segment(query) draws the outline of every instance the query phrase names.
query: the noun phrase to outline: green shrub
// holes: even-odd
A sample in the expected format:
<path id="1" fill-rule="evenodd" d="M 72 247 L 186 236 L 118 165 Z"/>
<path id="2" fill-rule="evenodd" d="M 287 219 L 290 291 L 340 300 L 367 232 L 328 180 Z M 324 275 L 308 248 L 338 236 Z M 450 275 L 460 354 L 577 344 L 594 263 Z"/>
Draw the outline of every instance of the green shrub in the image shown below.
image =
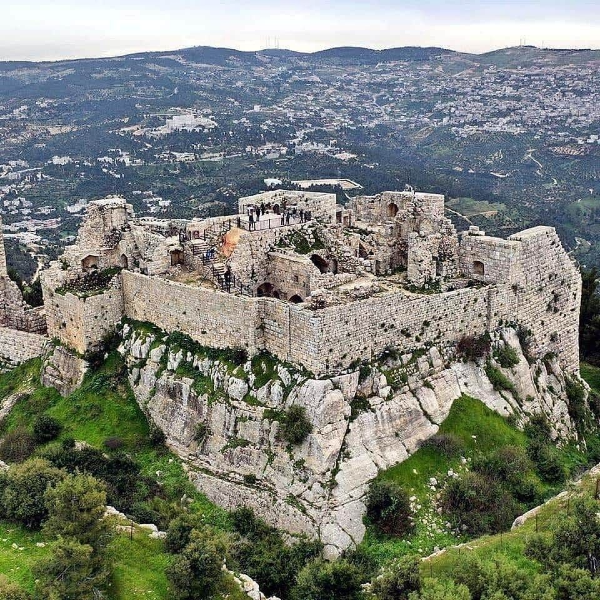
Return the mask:
<path id="1" fill-rule="evenodd" d="M 53 466 L 46 460 L 34 458 L 10 469 L 4 477 L 2 487 L 0 499 L 0 511 L 6 519 L 19 523 L 29 528 L 39 528 L 48 515 L 45 497 L 46 491 L 64 478 L 65 473 Z"/>
<path id="2" fill-rule="evenodd" d="M 422 580 L 420 572 L 420 559 L 416 556 L 405 556 L 397 561 L 386 570 L 383 574 L 374 580 L 372 586 L 372 591 L 377 600 L 396 600 L 400 598 L 407 598 L 411 592 L 418 592 L 422 586 Z"/>
<path id="3" fill-rule="evenodd" d="M 400 486 L 394 482 L 382 480 L 376 480 L 371 483 L 366 499 L 367 519 L 385 534 L 401 536 L 411 533 L 414 529 L 413 517 L 407 492 Z"/>
<path id="4" fill-rule="evenodd" d="M 516 393 L 514 385 L 498 368 L 494 366 L 489 362 L 487 362 L 485 367 L 485 371 L 486 375 L 490 381 L 493 386 L 495 390 L 500 391 L 504 390 Z"/>
<path id="5" fill-rule="evenodd" d="M 173 589 L 175 596 L 183 600 L 207 600 L 214 597 L 224 583 L 224 573 L 222 566 L 226 550 L 224 539 L 207 530 L 199 531 L 194 529 L 190 535 L 189 541 L 180 554 L 176 555 L 166 571 L 167 577 Z"/>
<path id="6" fill-rule="evenodd" d="M 108 579 L 108 570 L 98 567 L 92 559 L 93 550 L 91 546 L 82 544 L 72 539 L 60 539 L 52 545 L 52 555 L 48 558 L 43 559 L 34 566 L 34 572 L 36 576 L 36 597 L 45 600 L 84 600 L 103 597 L 102 590 Z"/>
<path id="7" fill-rule="evenodd" d="M 515 518 L 520 512 L 522 508 L 510 494 L 502 487 L 498 481 L 475 472 L 471 472 L 451 480 L 442 492 L 441 503 L 444 512 L 458 529 L 465 529 L 473 535 L 480 535 L 488 533 L 495 533 L 509 528 Z"/>
<path id="8" fill-rule="evenodd" d="M 55 439 L 58 437 L 62 429 L 61 423 L 56 419 L 47 415 L 41 415 L 34 420 L 33 429 L 33 435 L 36 442 L 42 444 Z"/>
<path id="9" fill-rule="evenodd" d="M 499 363 L 502 368 L 511 368 L 517 365 L 520 361 L 519 357 L 515 349 L 506 344 L 497 349 L 494 353 L 495 360 Z"/>
<path id="10" fill-rule="evenodd" d="M 485 357 L 489 354 L 491 345 L 489 334 L 486 333 L 480 336 L 472 336 L 464 335 L 459 341 L 457 345 L 457 353 L 466 361 L 476 362 L 477 360 Z"/>
<path id="11" fill-rule="evenodd" d="M 472 597 L 469 590 L 465 585 L 457 584 L 450 580 L 446 580 L 426 579 L 420 592 L 413 592 L 408 597 L 409 600 L 471 600 Z M 501 600 L 501 598 L 496 598 L 496 600 Z"/>
<path id="12" fill-rule="evenodd" d="M 4 574 L 0 574 L 0 600 L 28 600 L 32 597 L 26 591 L 17 584 L 10 581 L 8 579 Z"/>
<path id="13" fill-rule="evenodd" d="M 20 463 L 29 458 L 35 450 L 35 441 L 32 435 L 23 427 L 18 427 L 13 430 L 6 433 L 0 442 L 0 460 L 11 463 L 12 462 Z"/>
<path id="14" fill-rule="evenodd" d="M 560 452 L 556 447 L 549 444 L 541 444 L 533 442 L 528 445 L 528 452 L 535 464 L 538 472 L 545 481 L 555 484 L 563 483 L 566 478 L 566 470 Z"/>
<path id="15" fill-rule="evenodd" d="M 149 440 L 152 446 L 158 448 L 164 447 L 166 440 L 166 436 L 162 429 L 153 423 L 151 423 L 150 426 L 149 436 Z"/>
<path id="16" fill-rule="evenodd" d="M 578 431 L 582 434 L 587 428 L 587 422 L 590 418 L 586 404 L 586 392 L 582 384 L 574 378 L 566 378 L 566 393 L 568 400 L 568 411 L 570 416 Z"/>
<path id="17" fill-rule="evenodd" d="M 305 566 L 299 574 L 291 596 L 292 600 L 358 600 L 361 596 L 361 584 L 358 570 L 354 566 L 343 560 L 328 562 L 317 560 Z"/>
<path id="18" fill-rule="evenodd" d="M 464 452 L 466 447 L 464 441 L 459 437 L 450 433 L 439 433 L 424 441 L 421 446 L 424 448 L 430 448 L 444 456 L 449 458 L 453 458 L 459 456 Z"/>
<path id="19" fill-rule="evenodd" d="M 307 416 L 305 407 L 294 405 L 288 409 L 281 425 L 281 430 L 282 438 L 290 444 L 295 445 L 302 443 L 312 431 L 312 425 Z"/>
<path id="20" fill-rule="evenodd" d="M 199 519 L 189 514 L 183 514 L 171 521 L 167 529 L 165 541 L 165 547 L 168 552 L 174 554 L 180 554 L 190 541 L 191 532 L 195 529 L 200 527 Z"/>
<path id="21" fill-rule="evenodd" d="M 240 508 L 233 511 L 230 515 L 233 530 L 242 538 L 232 548 L 232 559 L 231 564 L 260 583 L 261 589 L 267 596 L 275 595 L 282 598 L 288 598 L 293 584 L 298 574 L 308 561 L 320 556 L 322 545 L 319 541 L 300 540 L 292 545 L 287 544 L 281 533 L 256 517 L 251 509 Z"/>

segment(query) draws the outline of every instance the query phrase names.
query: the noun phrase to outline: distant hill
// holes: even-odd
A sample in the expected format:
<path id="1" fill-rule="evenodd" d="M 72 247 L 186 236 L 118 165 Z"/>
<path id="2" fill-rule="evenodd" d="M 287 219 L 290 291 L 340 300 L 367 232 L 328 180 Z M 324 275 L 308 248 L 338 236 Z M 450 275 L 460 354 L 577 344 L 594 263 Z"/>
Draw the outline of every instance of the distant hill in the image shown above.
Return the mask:
<path id="1" fill-rule="evenodd" d="M 258 66 L 267 61 L 290 61 L 297 60 L 311 64 L 343 64 L 366 65 L 399 61 L 416 62 L 437 60 L 441 58 L 452 59 L 462 59 L 484 66 L 495 66 L 507 68 L 525 67 L 536 63 L 551 64 L 577 64 L 600 61 L 600 50 L 584 49 L 543 49 L 532 46 L 522 46 L 500 49 L 481 54 L 471 54 L 438 47 L 418 47 L 414 46 L 400 47 L 379 50 L 362 47 L 336 47 L 311 53 L 282 49 L 267 49 L 255 51 L 243 51 L 234 49 L 205 46 L 196 46 L 170 51 L 151 51 L 107 58 L 85 58 L 50 62 L 0 61 L 0 72 L 10 70 L 36 67 L 40 68 L 56 66 L 97 65 L 116 60 L 121 60 L 145 62 L 158 60 L 163 61 L 172 57 L 198 64 L 203 64 L 227 67 L 243 65 Z"/>

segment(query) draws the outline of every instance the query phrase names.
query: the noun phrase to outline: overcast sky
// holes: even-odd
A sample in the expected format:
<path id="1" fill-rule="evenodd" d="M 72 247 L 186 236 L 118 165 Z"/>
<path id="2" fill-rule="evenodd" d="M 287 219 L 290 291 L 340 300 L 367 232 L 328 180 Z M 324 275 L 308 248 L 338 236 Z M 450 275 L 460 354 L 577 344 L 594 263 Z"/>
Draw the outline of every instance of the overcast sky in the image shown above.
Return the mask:
<path id="1" fill-rule="evenodd" d="M 41 60 L 93 56 L 108 56 L 144 50 L 165 50 L 197 45 L 208 45 L 254 50 L 274 45 L 276 37 L 281 48 L 309 51 L 344 45 L 384 48 L 409 45 L 438 46 L 464 51 L 479 52 L 518 44 L 525 37 L 526 43 L 551 47 L 600 47 L 600 0 L 546 0 L 542 2 L 523 0 L 454 2 L 442 0 L 256 0 L 4 0 L 0 0 L 0 60 Z"/>

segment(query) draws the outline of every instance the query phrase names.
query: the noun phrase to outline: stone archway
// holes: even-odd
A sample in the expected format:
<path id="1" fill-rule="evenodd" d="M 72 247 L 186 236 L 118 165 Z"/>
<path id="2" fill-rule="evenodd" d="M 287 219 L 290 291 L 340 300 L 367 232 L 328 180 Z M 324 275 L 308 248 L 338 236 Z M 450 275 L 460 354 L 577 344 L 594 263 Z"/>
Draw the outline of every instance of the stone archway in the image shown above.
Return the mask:
<path id="1" fill-rule="evenodd" d="M 257 289 L 257 296 L 262 297 L 274 297 L 274 285 L 269 282 L 263 282 Z"/>
<path id="2" fill-rule="evenodd" d="M 124 254 L 122 254 L 120 258 L 120 266 L 124 269 L 128 269 L 129 267 L 129 262 L 127 256 Z"/>
<path id="3" fill-rule="evenodd" d="M 82 259 L 81 263 L 82 269 L 86 271 L 98 268 L 99 257 L 96 255 L 88 255 Z"/>
<path id="4" fill-rule="evenodd" d="M 318 254 L 315 254 L 310 257 L 311 262 L 318 268 L 321 273 L 327 273 L 329 270 L 329 265 L 328 261 Z"/>
<path id="5" fill-rule="evenodd" d="M 304 301 L 302 297 L 297 294 L 293 294 L 289 299 L 289 302 L 296 304 L 302 303 Z"/>
<path id="6" fill-rule="evenodd" d="M 393 203 L 389 203 L 387 207 L 387 216 L 390 218 L 395 218 L 397 214 L 399 209 L 397 204 Z"/>
<path id="7" fill-rule="evenodd" d="M 477 260 L 473 262 L 473 274 L 479 276 L 484 276 L 485 274 L 485 266 L 483 262 Z"/>

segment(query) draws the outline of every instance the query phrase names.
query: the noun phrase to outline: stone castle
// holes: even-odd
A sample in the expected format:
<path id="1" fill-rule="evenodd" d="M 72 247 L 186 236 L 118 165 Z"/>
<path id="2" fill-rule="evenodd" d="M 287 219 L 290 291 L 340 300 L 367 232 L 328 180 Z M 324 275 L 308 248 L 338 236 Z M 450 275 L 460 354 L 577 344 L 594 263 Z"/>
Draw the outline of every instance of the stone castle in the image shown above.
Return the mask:
<path id="1" fill-rule="evenodd" d="M 46 326 L 42 309 L 27 309 L 15 284 L 7 278 L 5 256 L 0 254 L 0 326 L 36 334 L 44 333 L 82 354 L 96 350 L 124 317 L 151 322 L 166 331 L 182 331 L 203 345 L 219 348 L 242 348 L 252 355 L 264 350 L 318 375 L 341 372 L 390 348 L 404 351 L 428 345 L 455 344 L 464 335 L 478 335 L 512 321 L 531 331 L 534 352 L 539 356 L 554 352 L 567 372 L 578 370 L 578 319 L 581 285 L 579 272 L 562 247 L 554 228 L 538 226 L 503 239 L 490 237 L 474 226 L 459 235 L 444 214 L 444 196 L 407 191 L 356 197 L 347 208 L 336 204 L 335 194 L 278 190 L 239 199 L 239 215 L 187 221 L 136 218 L 124 199 L 110 198 L 91 202 L 74 245 L 42 274 Z"/>
<path id="2" fill-rule="evenodd" d="M 335 194 L 278 190 L 239 199 L 238 215 L 196 220 L 160 220 L 136 217 L 125 199 L 112 198 L 91 202 L 76 241 L 42 275 L 44 307 L 30 310 L 7 275 L 4 257 L 0 254 L 0 357 L 11 364 L 45 354 L 42 381 L 67 395 L 81 383 L 86 366 L 82 357 L 102 349 L 107 338 L 118 332 L 132 390 L 140 407 L 166 435 L 168 444 L 185 461 L 191 479 L 211 500 L 225 507 L 251 506 L 271 525 L 322 539 L 329 557 L 357 544 L 364 534 L 364 495 L 376 473 L 406 459 L 426 439 L 435 434 L 456 399 L 466 393 L 503 415 L 513 414 L 520 423 L 540 411 L 549 417 L 555 436 L 576 437 L 566 396 L 567 381 L 578 376 L 578 325 L 582 278 L 551 227 L 536 227 L 500 240 L 473 227 L 459 234 L 444 214 L 444 196 L 407 191 L 355 197 L 347 206 L 337 206 Z M 466 363 L 456 354 L 462 340 L 489 334 L 493 351 L 484 359 L 513 383 L 500 391 L 490 380 L 482 360 Z M 305 408 L 313 430 L 301 444 L 290 447 L 278 433 L 282 415 L 295 403 Z M 495 350 L 511 346 L 518 362 L 506 369 L 496 359 Z M 183 351 L 172 332 L 182 332 L 198 343 Z M 210 349 L 236 349 L 241 362 L 233 366 L 225 357 L 233 354 Z M 196 433 L 200 424 L 207 435 L 199 442 Z"/>
<path id="3" fill-rule="evenodd" d="M 123 317 L 151 322 L 167 332 L 182 331 L 204 346 L 245 349 L 251 356 L 263 350 L 318 375 L 339 373 L 390 348 L 404 351 L 429 345 L 455 344 L 464 335 L 479 335 L 504 323 L 517 323 L 532 332 L 532 351 L 539 356 L 554 352 L 567 372 L 578 370 L 578 317 L 581 285 L 579 272 L 564 250 L 553 227 L 536 227 L 502 239 L 487 236 L 474 226 L 459 235 L 444 214 L 444 197 L 405 190 L 355 198 L 348 207 L 337 206 L 334 194 L 277 190 L 239 199 L 239 215 L 178 222 L 135 217 L 125 199 L 113 198 L 91 202 L 75 243 L 42 274 L 48 336 L 83 354 L 97 349 Z M 9 327 L 31 330 L 19 312 L 16 320 L 6 322 Z"/>

